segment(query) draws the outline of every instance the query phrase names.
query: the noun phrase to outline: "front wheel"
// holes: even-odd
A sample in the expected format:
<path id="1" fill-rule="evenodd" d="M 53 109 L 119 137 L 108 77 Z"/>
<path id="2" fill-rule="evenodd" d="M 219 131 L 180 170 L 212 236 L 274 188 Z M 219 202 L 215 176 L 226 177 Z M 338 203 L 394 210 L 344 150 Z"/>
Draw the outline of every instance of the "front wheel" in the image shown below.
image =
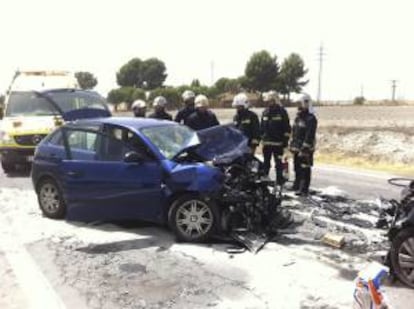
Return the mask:
<path id="1" fill-rule="evenodd" d="M 51 179 L 48 179 L 41 181 L 37 187 L 38 200 L 40 208 L 45 216 L 54 219 L 60 219 L 64 218 L 66 210 L 65 201 L 64 203 L 63 197 L 59 188 L 55 181 Z"/>
<path id="2" fill-rule="evenodd" d="M 400 280 L 407 285 L 412 288 L 414 288 L 414 228 L 405 228 L 399 232 L 393 240 L 391 249 L 390 253 L 391 259 L 391 263 L 394 271 L 399 280 Z"/>
<path id="3" fill-rule="evenodd" d="M 13 173 L 16 172 L 16 165 L 13 163 L 7 162 L 2 160 L 1 163 L 2 168 L 5 174 Z"/>
<path id="4" fill-rule="evenodd" d="M 168 222 L 170 227 L 176 235 L 178 240 L 188 242 L 202 242 L 209 238 L 215 231 L 218 220 L 217 207 L 212 201 L 208 201 L 196 195 L 186 195 L 177 199 L 171 206 L 168 217 Z"/>

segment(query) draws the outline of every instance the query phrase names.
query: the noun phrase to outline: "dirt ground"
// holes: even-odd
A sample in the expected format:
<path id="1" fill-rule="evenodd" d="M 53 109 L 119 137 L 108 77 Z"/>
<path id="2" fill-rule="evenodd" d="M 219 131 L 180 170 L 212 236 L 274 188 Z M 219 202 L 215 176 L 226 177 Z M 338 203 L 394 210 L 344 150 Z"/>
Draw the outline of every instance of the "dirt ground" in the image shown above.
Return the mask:
<path id="1" fill-rule="evenodd" d="M 400 174 L 413 174 L 414 170 L 408 167 L 414 165 L 414 152 L 411 145 L 414 145 L 414 106 L 325 106 L 316 108 L 316 113 L 318 120 L 317 161 L 325 163 L 332 163 L 384 170 Z M 222 123 L 231 122 L 235 110 L 229 109 L 215 109 L 218 117 Z M 287 108 L 292 122 L 296 112 L 296 108 Z M 252 109 L 260 115 L 263 109 Z"/>

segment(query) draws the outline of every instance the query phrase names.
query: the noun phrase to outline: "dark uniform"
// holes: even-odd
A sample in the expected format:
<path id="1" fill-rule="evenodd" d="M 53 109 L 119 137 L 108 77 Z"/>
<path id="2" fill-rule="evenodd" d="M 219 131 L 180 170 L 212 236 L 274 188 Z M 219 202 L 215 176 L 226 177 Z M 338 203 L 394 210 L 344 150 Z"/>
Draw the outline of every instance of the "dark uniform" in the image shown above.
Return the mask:
<path id="1" fill-rule="evenodd" d="M 279 105 L 273 105 L 263 110 L 261 125 L 263 145 L 264 167 L 264 171 L 267 175 L 270 169 L 272 154 L 275 160 L 276 178 L 278 184 L 284 184 L 282 159 L 283 155 L 283 151 L 288 145 L 291 129 L 289 121 L 289 117 L 285 108 Z"/>
<path id="2" fill-rule="evenodd" d="M 302 193 L 308 194 L 311 178 L 311 168 L 313 165 L 313 155 L 315 150 L 316 138 L 317 120 L 314 114 L 310 113 L 307 109 L 302 111 L 299 111 L 294 122 L 291 144 L 290 145 L 290 149 L 294 155 L 294 159 L 295 179 L 293 187 L 294 190 L 298 190 Z"/>
<path id="3" fill-rule="evenodd" d="M 218 125 L 219 125 L 216 115 L 212 112 L 208 110 L 204 112 L 198 111 L 196 110 L 195 112 L 190 115 L 187 119 L 187 126 L 191 128 L 196 131 L 201 130 Z"/>
<path id="4" fill-rule="evenodd" d="M 258 117 L 256 113 L 247 109 L 244 109 L 237 112 L 233 119 L 235 127 L 241 131 L 248 139 L 249 145 L 252 149 L 253 153 L 260 141 L 260 125 Z"/>
<path id="5" fill-rule="evenodd" d="M 187 106 L 179 110 L 175 118 L 175 121 L 179 123 L 182 123 L 182 121 L 184 125 L 187 125 L 187 119 L 191 114 L 195 112 L 195 108 L 192 106 Z"/>
<path id="6" fill-rule="evenodd" d="M 148 118 L 160 119 L 165 120 L 172 120 L 172 116 L 168 113 L 163 110 L 159 111 L 156 111 L 148 116 Z"/>

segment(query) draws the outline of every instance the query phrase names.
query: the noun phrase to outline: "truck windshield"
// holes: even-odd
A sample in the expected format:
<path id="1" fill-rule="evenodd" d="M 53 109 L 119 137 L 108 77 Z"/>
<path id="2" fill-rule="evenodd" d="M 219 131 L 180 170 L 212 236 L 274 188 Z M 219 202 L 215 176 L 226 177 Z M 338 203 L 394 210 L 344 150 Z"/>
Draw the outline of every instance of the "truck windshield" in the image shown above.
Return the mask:
<path id="1" fill-rule="evenodd" d="M 33 92 L 11 92 L 6 109 L 5 116 L 35 116 L 54 115 L 58 115 L 59 113 L 49 101 Z"/>
<path id="2" fill-rule="evenodd" d="M 6 116 L 38 116 L 59 115 L 60 112 L 65 113 L 73 110 L 85 108 L 95 108 L 105 110 L 106 108 L 105 100 L 100 96 L 92 92 L 82 91 L 78 90 L 74 91 L 69 90 L 67 91 L 52 91 L 40 94 L 33 92 L 12 92 L 9 98 L 6 110 Z"/>

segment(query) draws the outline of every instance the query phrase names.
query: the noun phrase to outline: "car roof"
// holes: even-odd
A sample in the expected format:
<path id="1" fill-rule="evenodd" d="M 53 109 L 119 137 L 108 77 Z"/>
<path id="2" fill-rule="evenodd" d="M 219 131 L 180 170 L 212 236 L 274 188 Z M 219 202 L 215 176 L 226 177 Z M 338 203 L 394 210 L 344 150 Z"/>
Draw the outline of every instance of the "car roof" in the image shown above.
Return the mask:
<path id="1" fill-rule="evenodd" d="M 73 126 L 77 126 L 81 127 L 86 126 L 91 126 L 105 124 L 114 125 L 132 128 L 139 130 L 146 127 L 162 126 L 167 125 L 178 125 L 177 123 L 172 121 L 155 119 L 149 118 L 123 117 L 107 117 L 105 118 L 98 118 L 78 120 L 69 123 L 66 125 Z"/>

